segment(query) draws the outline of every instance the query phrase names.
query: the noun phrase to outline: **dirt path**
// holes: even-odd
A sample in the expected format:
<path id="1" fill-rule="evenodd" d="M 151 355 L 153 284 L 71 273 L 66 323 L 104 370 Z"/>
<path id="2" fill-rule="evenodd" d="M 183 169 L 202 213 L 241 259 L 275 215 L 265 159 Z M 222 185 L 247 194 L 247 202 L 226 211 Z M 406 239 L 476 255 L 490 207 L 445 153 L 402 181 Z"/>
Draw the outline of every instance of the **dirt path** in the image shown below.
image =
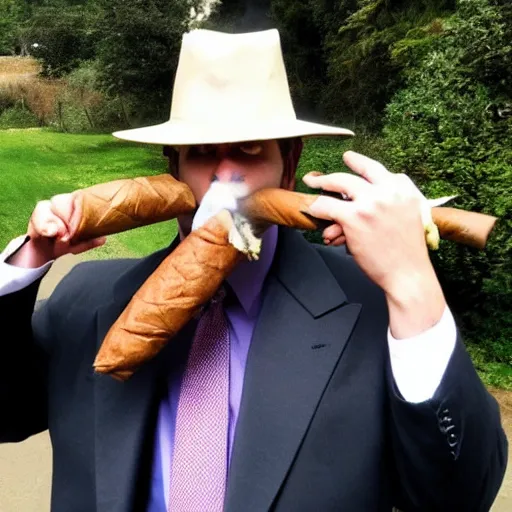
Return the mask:
<path id="1" fill-rule="evenodd" d="M 49 512 L 51 477 L 51 448 L 49 438 L 46 432 L 18 444 L 0 445 L 0 512 Z M 62 258 L 52 268 L 43 280 L 38 298 L 43 299 L 49 295 L 58 281 L 77 263 L 84 257 L 70 255 Z M 504 482 L 491 512 L 510 512 L 512 508 L 512 454 L 509 454 L 509 462 Z M 512 443 L 512 392 L 507 392 L 500 390 L 490 390 L 499 402 L 503 417 L 503 422 L 508 438 Z"/>
<path id="2" fill-rule="evenodd" d="M 507 471 L 501 489 L 492 509 L 493 512 L 508 512 L 512 511 L 512 452 L 512 425 L 512 392 L 500 390 L 491 389 L 492 393 L 499 402 L 502 416 L 503 424 L 505 430 L 509 441 L 509 455 Z"/>

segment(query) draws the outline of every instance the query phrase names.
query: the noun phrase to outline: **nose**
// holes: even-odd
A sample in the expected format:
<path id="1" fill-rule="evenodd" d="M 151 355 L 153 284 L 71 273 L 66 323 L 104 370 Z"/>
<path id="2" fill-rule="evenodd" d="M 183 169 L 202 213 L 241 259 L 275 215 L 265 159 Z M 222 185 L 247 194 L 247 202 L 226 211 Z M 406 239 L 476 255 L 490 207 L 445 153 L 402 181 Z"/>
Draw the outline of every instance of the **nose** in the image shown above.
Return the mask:
<path id="1" fill-rule="evenodd" d="M 242 170 L 239 163 L 229 158 L 226 154 L 226 156 L 221 157 L 216 168 L 212 181 L 231 182 L 243 182 L 244 178 Z"/>

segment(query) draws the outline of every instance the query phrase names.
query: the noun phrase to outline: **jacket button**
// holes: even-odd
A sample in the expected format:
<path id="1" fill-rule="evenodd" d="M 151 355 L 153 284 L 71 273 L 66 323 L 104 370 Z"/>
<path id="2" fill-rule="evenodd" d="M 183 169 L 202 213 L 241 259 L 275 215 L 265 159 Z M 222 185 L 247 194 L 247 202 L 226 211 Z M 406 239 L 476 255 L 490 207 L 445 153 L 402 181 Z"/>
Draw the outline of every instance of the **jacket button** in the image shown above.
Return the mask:
<path id="1" fill-rule="evenodd" d="M 457 444 L 457 436 L 453 433 L 448 436 L 448 443 L 450 447 L 450 448 L 454 448 Z"/>

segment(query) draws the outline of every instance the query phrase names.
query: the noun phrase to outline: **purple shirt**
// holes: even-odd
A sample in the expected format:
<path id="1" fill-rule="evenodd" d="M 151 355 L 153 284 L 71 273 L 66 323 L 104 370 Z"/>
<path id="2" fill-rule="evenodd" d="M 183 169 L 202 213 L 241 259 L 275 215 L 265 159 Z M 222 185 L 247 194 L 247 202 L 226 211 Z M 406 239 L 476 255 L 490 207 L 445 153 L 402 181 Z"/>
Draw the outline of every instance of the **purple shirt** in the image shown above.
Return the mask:
<path id="1" fill-rule="evenodd" d="M 225 311 L 228 319 L 230 335 L 230 372 L 229 395 L 229 420 L 228 437 L 229 461 L 232 452 L 234 435 L 238 417 L 242 392 L 246 361 L 252 335 L 261 304 L 261 291 L 275 254 L 278 230 L 277 226 L 272 226 L 264 233 L 260 258 L 254 262 L 245 261 L 238 265 L 227 280 L 239 300 L 235 305 L 227 307 Z M 173 455 L 175 421 L 182 375 L 181 370 L 169 376 L 168 394 L 160 406 L 155 441 L 151 488 L 147 512 L 166 512 L 169 494 L 171 460 Z"/>

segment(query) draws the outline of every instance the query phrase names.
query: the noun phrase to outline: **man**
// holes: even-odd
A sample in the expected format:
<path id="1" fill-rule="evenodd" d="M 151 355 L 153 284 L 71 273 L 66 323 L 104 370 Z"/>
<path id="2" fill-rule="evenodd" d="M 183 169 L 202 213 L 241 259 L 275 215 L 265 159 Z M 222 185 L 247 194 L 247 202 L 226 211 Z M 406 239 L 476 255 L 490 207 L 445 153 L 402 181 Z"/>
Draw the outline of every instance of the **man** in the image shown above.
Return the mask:
<path id="1" fill-rule="evenodd" d="M 12 242 L 3 254 L 0 306 L 4 328 L 4 367 L 0 375 L 1 441 L 20 441 L 49 427 L 53 448 L 53 511 L 269 511 L 390 511 L 394 505 L 404 510 L 488 511 L 503 479 L 508 449 L 497 405 L 480 381 L 470 361 L 429 259 L 421 218 L 422 196 L 408 178 L 390 173 L 381 164 L 349 151 L 344 161 L 355 173 L 305 177 L 307 185 L 349 196 L 351 202 L 325 196 L 312 205 L 310 214 L 333 221 L 323 234 L 328 247 L 310 246 L 298 232 L 273 226 L 264 233 L 260 260 L 241 263 L 228 278 L 226 302 L 214 301 L 207 312 L 223 304 L 228 327 L 219 320 L 187 326 L 156 358 L 143 366 L 126 383 L 93 373 L 92 363 L 105 335 L 139 287 L 179 242 L 141 260 L 114 260 L 79 264 L 63 280 L 46 304 L 31 317 L 40 279 L 55 259 L 68 252 L 80 252 L 104 243 L 99 239 L 71 247 L 68 240 L 69 195 L 37 204 L 25 236 Z M 199 203 L 213 192 L 212 183 L 243 183 L 251 191 L 266 187 L 292 188 L 303 135 L 349 135 L 350 131 L 297 120 L 291 106 L 277 30 L 233 35 L 198 30 L 184 36 L 169 122 L 114 134 L 121 138 L 165 146 L 175 176 L 189 185 Z M 201 206 L 196 215 L 179 217 L 180 237 L 184 238 L 203 211 Z M 208 364 L 196 356 L 209 342 Z M 228 332 L 227 356 L 217 358 Z M 337 246 L 347 243 L 351 256 Z M 221 198 L 213 209 L 225 207 Z M 224 358 L 224 368 L 214 366 Z"/>

